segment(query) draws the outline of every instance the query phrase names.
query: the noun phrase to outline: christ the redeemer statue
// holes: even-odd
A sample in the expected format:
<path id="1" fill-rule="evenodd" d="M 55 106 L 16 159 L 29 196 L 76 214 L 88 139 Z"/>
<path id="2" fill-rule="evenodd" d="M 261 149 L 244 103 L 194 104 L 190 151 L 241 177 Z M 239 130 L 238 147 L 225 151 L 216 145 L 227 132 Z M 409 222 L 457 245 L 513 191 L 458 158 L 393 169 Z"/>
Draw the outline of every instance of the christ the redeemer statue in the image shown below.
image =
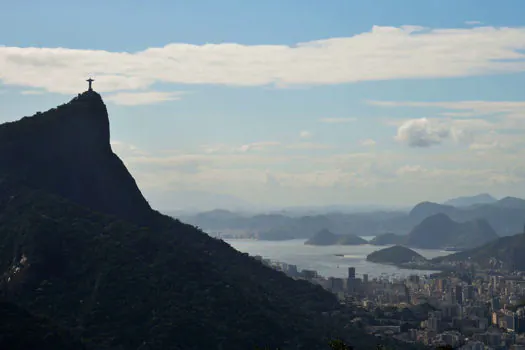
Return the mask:
<path id="1" fill-rule="evenodd" d="M 88 91 L 92 91 L 92 82 L 95 80 L 91 78 L 90 78 L 86 80 L 89 84 L 89 86 Z"/>

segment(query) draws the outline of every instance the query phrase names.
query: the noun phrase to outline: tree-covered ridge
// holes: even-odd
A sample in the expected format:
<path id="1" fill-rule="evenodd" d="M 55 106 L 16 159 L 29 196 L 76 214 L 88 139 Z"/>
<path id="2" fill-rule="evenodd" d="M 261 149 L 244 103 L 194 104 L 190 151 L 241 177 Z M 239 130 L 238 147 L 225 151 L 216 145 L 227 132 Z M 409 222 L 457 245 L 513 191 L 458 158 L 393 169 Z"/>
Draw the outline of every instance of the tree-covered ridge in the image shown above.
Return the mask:
<path id="1" fill-rule="evenodd" d="M 235 250 L 223 241 L 211 238 L 200 230 L 153 211 L 122 162 L 111 150 L 109 143 L 109 121 L 105 105 L 98 94 L 91 92 L 81 95 L 65 105 L 20 121 L 0 126 L 0 288 L 5 298 L 33 314 L 45 316 L 60 327 L 66 328 L 89 349 L 185 349 L 252 349 L 256 346 L 285 349 L 326 349 L 329 340 L 339 337 L 358 349 L 374 349 L 378 340 L 349 325 L 352 314 L 343 312 L 335 296 L 319 287 L 304 281 L 296 281 Z"/>
<path id="2" fill-rule="evenodd" d="M 68 331 L 57 326 L 47 319 L 33 315 L 23 309 L 12 303 L 0 301 L 0 315 L 2 322 L 0 322 L 0 349 L 19 350 L 31 349 L 48 350 L 86 350 L 81 342 Z"/>
<path id="3" fill-rule="evenodd" d="M 330 338 L 341 336 L 358 349 L 374 348 L 376 340 L 356 330 L 342 330 L 343 325 L 334 323 L 328 315 L 322 313 L 338 308 L 336 297 L 316 286 L 293 280 L 234 250 L 222 241 L 212 239 L 190 226 L 162 216 L 152 225 L 165 226 L 164 230 L 154 231 L 93 212 L 53 195 L 4 183 L 0 184 L 0 267 L 11 275 L 4 275 L 4 288 L 9 299 L 38 314 L 46 315 L 62 326 L 72 329 L 89 347 L 98 349 L 120 346 L 134 350 L 144 343 L 152 349 L 237 349 L 266 345 L 283 349 L 324 349 Z"/>

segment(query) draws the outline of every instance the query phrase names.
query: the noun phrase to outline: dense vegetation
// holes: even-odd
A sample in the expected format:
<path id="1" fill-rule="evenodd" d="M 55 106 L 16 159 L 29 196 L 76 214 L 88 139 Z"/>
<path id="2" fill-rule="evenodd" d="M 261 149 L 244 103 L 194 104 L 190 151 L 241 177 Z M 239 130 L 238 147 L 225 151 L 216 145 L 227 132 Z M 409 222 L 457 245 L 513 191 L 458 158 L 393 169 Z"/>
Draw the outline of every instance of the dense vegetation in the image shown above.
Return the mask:
<path id="1" fill-rule="evenodd" d="M 12 303 L 0 301 L 0 315 L 2 322 L 0 322 L 0 349 L 19 350 L 29 349 L 50 350 L 84 350 L 85 348 L 79 340 L 68 331 L 57 326 L 50 321 L 42 317 L 38 317 L 32 314 Z"/>
<path id="2" fill-rule="evenodd" d="M 306 282 L 297 282 L 262 265 L 257 261 L 235 252 L 223 242 L 208 238 L 191 227 L 170 219 L 164 231 L 156 232 L 97 214 L 41 191 L 23 190 L 12 190 L 12 185 L 3 184 L 0 208 L 0 265 L 3 271 L 9 271 L 25 256 L 28 262 L 15 274 L 10 275 L 12 281 L 6 284 L 9 298 L 30 310 L 53 318 L 65 327 L 71 327 L 82 336 L 86 344 L 110 346 L 122 345 L 126 348 L 135 348 L 144 343 L 155 348 L 169 348 L 175 345 L 183 349 L 217 348 L 221 344 L 227 349 L 266 344 L 279 347 L 287 342 L 320 346 L 326 343 L 331 333 L 327 328 L 330 323 L 319 314 L 337 308 L 336 299 L 330 294 Z M 194 334 L 207 334 L 196 338 Z"/>
<path id="3" fill-rule="evenodd" d="M 256 346 L 285 349 L 325 349 L 330 339 L 339 337 L 357 349 L 375 349 L 378 340 L 354 328 L 348 328 L 340 313 L 341 309 L 334 295 L 308 282 L 294 280 L 233 249 L 225 242 L 211 238 L 200 230 L 151 210 L 120 160 L 111 152 L 106 109 L 97 93 L 86 93 L 66 105 L 42 114 L 0 127 L 0 152 L 0 290 L 8 301 L 34 314 L 45 316 L 60 329 L 66 328 L 89 349 L 252 349 Z M 1 320 L 15 325 L 20 313 L 9 313 Z"/>

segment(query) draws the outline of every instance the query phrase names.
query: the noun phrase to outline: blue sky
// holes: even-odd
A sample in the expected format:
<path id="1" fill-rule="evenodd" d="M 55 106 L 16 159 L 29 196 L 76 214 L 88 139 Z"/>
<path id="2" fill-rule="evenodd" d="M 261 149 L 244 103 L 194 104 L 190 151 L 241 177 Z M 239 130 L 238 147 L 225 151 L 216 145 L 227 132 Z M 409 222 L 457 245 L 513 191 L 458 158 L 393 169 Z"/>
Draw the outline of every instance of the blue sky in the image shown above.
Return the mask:
<path id="1" fill-rule="evenodd" d="M 94 88 L 104 96 L 110 115 L 113 149 L 124 161 L 153 205 L 162 209 L 225 207 L 354 204 L 411 205 L 423 200 L 441 201 L 449 197 L 487 192 L 497 196 L 525 196 L 525 165 L 520 156 L 525 128 L 525 25 L 522 15 L 525 5 L 522 1 L 310 1 L 92 1 L 83 2 L 59 1 L 33 1 L 29 12 L 26 4 L 2 2 L 0 14 L 0 121 L 11 121 L 60 104 L 86 88 L 84 81 L 89 74 L 95 77 Z"/>

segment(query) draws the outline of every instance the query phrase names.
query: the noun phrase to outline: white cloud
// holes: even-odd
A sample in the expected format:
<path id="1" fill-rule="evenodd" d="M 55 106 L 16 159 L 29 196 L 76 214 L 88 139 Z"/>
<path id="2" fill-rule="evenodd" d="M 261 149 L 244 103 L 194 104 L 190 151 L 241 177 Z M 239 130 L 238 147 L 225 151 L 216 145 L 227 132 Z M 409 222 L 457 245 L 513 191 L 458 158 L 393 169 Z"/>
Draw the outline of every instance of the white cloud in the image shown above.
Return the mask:
<path id="1" fill-rule="evenodd" d="M 93 87 L 100 92 L 146 89 L 158 82 L 183 84 L 214 84 L 240 86 L 256 86 L 269 85 L 292 86 L 313 84 L 322 85 L 377 80 L 453 77 L 525 71 L 525 55 L 521 52 L 525 47 L 525 27 L 483 27 L 452 29 L 435 29 L 412 26 L 391 27 L 373 26 L 371 30 L 349 37 L 332 38 L 300 43 L 291 46 L 281 45 L 246 45 L 231 43 L 196 45 L 181 43 L 174 43 L 133 53 L 83 49 L 19 47 L 0 47 L 0 79 L 4 84 L 46 89 L 50 92 L 72 94 L 86 89 L 85 77 L 92 75 L 97 79 Z"/>
<path id="2" fill-rule="evenodd" d="M 319 120 L 319 121 L 323 123 L 337 124 L 344 123 L 349 123 L 354 122 L 358 119 L 356 118 L 323 118 Z"/>
<path id="3" fill-rule="evenodd" d="M 469 144 L 475 142 L 476 138 L 482 133 L 492 129 L 494 125 L 487 121 L 480 119 L 450 119 L 428 118 L 421 118 L 402 121 L 399 123 L 395 139 L 400 142 L 404 143 L 411 147 L 420 147 L 424 148 L 440 144 L 446 140 L 450 139 L 458 143 Z"/>
<path id="4" fill-rule="evenodd" d="M 153 104 L 161 102 L 175 100 L 179 100 L 185 92 L 166 92 L 148 91 L 143 92 L 121 92 L 109 95 L 105 99 L 119 105 L 126 105 L 131 106 Z"/>
<path id="5" fill-rule="evenodd" d="M 366 140 L 362 140 L 360 143 L 362 146 L 371 147 L 376 145 L 376 141 L 372 139 L 364 139 Z"/>
<path id="6" fill-rule="evenodd" d="M 473 20 L 469 20 L 471 21 L 465 21 L 464 23 L 467 25 L 478 25 L 482 24 L 482 22 Z"/>
<path id="7" fill-rule="evenodd" d="M 450 137 L 450 129 L 440 125 L 434 124 L 426 118 L 421 118 L 419 119 L 412 119 L 407 121 L 400 126 L 397 131 L 396 140 L 405 143 L 411 147 L 428 147 L 439 144 Z"/>
<path id="8" fill-rule="evenodd" d="M 415 139 L 414 129 L 419 126 L 418 132 L 427 136 L 428 140 L 420 143 L 427 146 L 440 143 L 445 139 L 450 138 L 457 142 L 471 144 L 470 150 L 485 150 L 490 148 L 509 149 L 523 143 L 522 136 L 517 140 L 515 136 L 516 132 L 525 130 L 525 101 L 469 101 L 435 102 L 389 101 L 368 101 L 369 104 L 384 107 L 436 108 L 445 110 L 445 112 L 438 112 L 437 114 L 445 117 L 427 118 L 416 123 L 409 120 L 396 120 L 390 119 L 385 122 L 389 125 L 398 126 L 398 140 L 408 142 L 410 134 Z"/>
<path id="9" fill-rule="evenodd" d="M 304 139 L 310 138 L 312 137 L 312 133 L 310 131 L 304 130 L 300 132 L 300 137 Z"/>

